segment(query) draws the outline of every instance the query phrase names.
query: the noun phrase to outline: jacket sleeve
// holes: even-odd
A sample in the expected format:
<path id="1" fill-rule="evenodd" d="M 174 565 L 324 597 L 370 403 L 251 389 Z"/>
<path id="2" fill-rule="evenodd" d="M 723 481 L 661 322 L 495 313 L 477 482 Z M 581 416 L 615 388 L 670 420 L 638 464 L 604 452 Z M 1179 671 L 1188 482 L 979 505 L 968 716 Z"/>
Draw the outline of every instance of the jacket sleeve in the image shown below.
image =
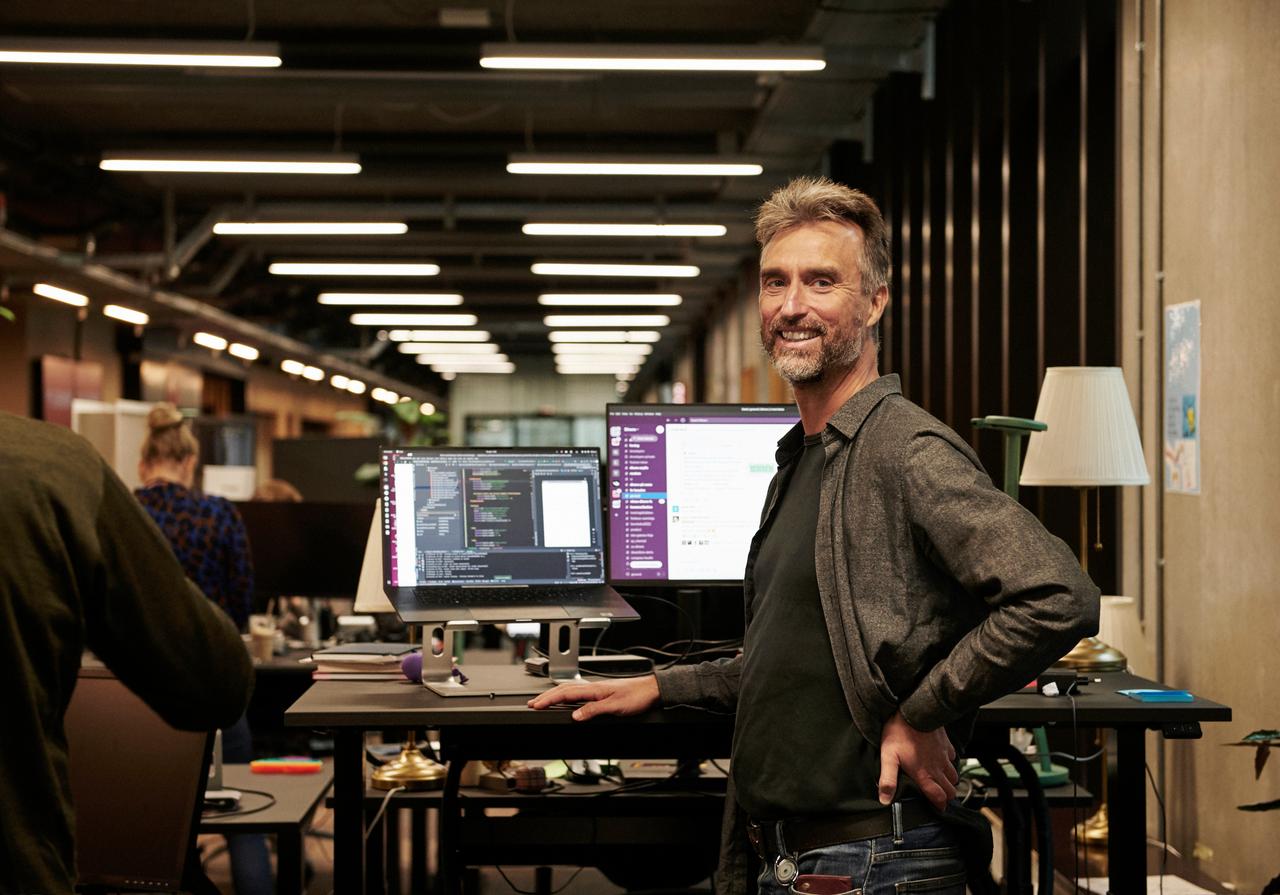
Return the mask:
<path id="1" fill-rule="evenodd" d="M 709 661 L 693 665 L 676 666 L 656 672 L 662 706 L 686 705 L 731 713 L 736 710 L 742 662 L 740 654 L 732 658 Z"/>
<path id="2" fill-rule="evenodd" d="M 92 569 L 92 579 L 82 595 L 87 644 L 117 677 L 169 723 L 180 729 L 205 730 L 230 726 L 244 713 L 253 685 L 253 668 L 242 640 L 230 619 L 188 580 L 168 543 L 139 503 L 110 469 L 103 463 L 102 497 L 96 524 L 98 555 Z"/>
<path id="3" fill-rule="evenodd" d="M 994 485 L 977 463 L 939 435 L 920 434 L 910 443 L 902 478 L 903 498 L 914 538 L 934 562 L 971 596 L 984 602 L 988 612 L 899 704 L 901 715 L 917 730 L 934 730 L 1025 684 L 1071 649 L 1080 638 L 1097 632 L 1100 593 L 1065 544 L 1045 530 L 1036 517 Z"/>

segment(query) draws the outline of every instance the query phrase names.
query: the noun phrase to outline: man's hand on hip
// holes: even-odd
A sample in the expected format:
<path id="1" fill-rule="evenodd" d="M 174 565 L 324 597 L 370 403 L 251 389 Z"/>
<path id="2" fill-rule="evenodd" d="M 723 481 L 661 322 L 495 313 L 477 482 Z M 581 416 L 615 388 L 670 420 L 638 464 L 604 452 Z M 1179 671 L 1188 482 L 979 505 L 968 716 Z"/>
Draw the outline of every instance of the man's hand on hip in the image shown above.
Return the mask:
<path id="1" fill-rule="evenodd" d="M 600 714 L 633 715 L 647 711 L 659 702 L 660 694 L 655 675 L 647 675 L 642 677 L 617 679 L 604 681 L 560 684 L 528 701 L 528 706 L 534 709 L 543 709 L 566 703 L 584 703 L 571 713 L 574 720 L 583 721 Z"/>
<path id="2" fill-rule="evenodd" d="M 921 732 L 911 727 L 900 713 L 896 712 L 884 726 L 880 748 L 879 801 L 886 805 L 891 803 L 896 792 L 899 770 L 907 774 L 933 806 L 940 811 L 944 810 L 948 801 L 955 797 L 959 778 L 954 764 L 956 753 L 944 728 L 928 732 Z"/>

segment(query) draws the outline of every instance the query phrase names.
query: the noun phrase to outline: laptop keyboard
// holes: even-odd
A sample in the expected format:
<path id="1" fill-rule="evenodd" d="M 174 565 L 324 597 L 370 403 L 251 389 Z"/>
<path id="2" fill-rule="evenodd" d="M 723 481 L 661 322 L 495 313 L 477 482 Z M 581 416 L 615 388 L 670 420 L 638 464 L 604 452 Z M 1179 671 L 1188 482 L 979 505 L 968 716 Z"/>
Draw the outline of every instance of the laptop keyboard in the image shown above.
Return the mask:
<path id="1" fill-rule="evenodd" d="M 427 608 L 446 606 L 467 607 L 471 606 L 518 605 L 526 606 L 535 603 L 573 603 L 581 601 L 585 594 L 581 587 L 570 588 L 546 587 L 541 586 L 504 589 L 486 589 L 451 587 L 415 588 L 414 595 L 420 606 Z"/>

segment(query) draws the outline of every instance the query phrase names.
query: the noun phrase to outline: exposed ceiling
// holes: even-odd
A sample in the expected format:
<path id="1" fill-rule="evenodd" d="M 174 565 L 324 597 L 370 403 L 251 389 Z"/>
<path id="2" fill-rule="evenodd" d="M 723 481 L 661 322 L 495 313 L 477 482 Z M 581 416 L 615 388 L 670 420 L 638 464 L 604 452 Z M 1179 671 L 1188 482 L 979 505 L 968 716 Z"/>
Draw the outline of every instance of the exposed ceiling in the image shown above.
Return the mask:
<path id="1" fill-rule="evenodd" d="M 394 351 L 377 352 L 376 332 L 348 324 L 351 308 L 318 306 L 319 290 L 413 290 L 463 293 L 462 309 L 473 313 L 512 359 L 549 354 L 543 315 L 553 310 L 536 304 L 540 292 L 679 292 L 682 306 L 654 309 L 673 318 L 650 363 L 667 355 L 754 251 L 749 220 L 753 204 L 790 176 L 817 171 L 831 142 L 864 137 L 866 100 L 889 71 L 920 67 L 927 24 L 946 0 L 774 0 L 752 3 L 716 0 L 609 3 L 557 0 L 453 1 L 248 0 L 242 3 L 92 2 L 85 0 L 6 0 L 0 7 L 0 36 L 277 41 L 284 64 L 278 69 L 233 70 L 0 64 L 0 187 L 7 196 L 9 230 L 70 252 L 92 252 L 94 261 L 174 295 L 190 296 L 332 355 L 361 359 L 405 381 L 438 389 L 434 374 Z M 799 74 L 541 73 L 483 70 L 477 62 L 484 42 L 822 45 L 826 70 Z M 128 174 L 99 171 L 102 152 L 134 149 L 358 154 L 364 170 L 355 176 Z M 522 176 L 505 172 L 508 154 L 528 152 L 746 156 L 764 164 L 757 177 Z M 429 280 L 378 282 L 270 276 L 272 260 L 344 259 L 436 261 L 442 272 Z M 404 220 L 406 235 L 378 237 L 225 237 L 208 232 L 215 220 Z M 534 237 L 521 234 L 529 220 L 717 223 L 729 228 L 721 238 Z M 529 265 L 538 260 L 676 261 L 700 266 L 697 279 L 645 281 L 533 276 Z M 489 21 L 462 28 L 442 25 L 468 15 Z"/>

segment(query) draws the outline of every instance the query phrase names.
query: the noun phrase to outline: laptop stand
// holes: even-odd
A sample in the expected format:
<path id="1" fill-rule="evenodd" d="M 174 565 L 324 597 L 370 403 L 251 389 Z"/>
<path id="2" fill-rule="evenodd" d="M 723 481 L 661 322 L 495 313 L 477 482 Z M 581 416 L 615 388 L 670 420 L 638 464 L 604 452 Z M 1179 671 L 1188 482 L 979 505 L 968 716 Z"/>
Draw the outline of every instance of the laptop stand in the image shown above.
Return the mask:
<path id="1" fill-rule="evenodd" d="M 543 622 L 548 628 L 548 676 L 530 675 L 519 665 L 474 665 L 465 669 L 453 665 L 449 635 L 456 632 L 477 629 L 480 624 L 474 621 L 455 621 L 424 624 L 422 678 L 423 685 L 438 695 L 446 697 L 488 697 L 538 694 L 559 683 L 582 680 L 579 670 L 580 633 L 583 628 L 607 628 L 612 622 L 603 618 L 576 618 Z M 437 631 L 442 645 L 437 654 L 435 646 Z"/>

